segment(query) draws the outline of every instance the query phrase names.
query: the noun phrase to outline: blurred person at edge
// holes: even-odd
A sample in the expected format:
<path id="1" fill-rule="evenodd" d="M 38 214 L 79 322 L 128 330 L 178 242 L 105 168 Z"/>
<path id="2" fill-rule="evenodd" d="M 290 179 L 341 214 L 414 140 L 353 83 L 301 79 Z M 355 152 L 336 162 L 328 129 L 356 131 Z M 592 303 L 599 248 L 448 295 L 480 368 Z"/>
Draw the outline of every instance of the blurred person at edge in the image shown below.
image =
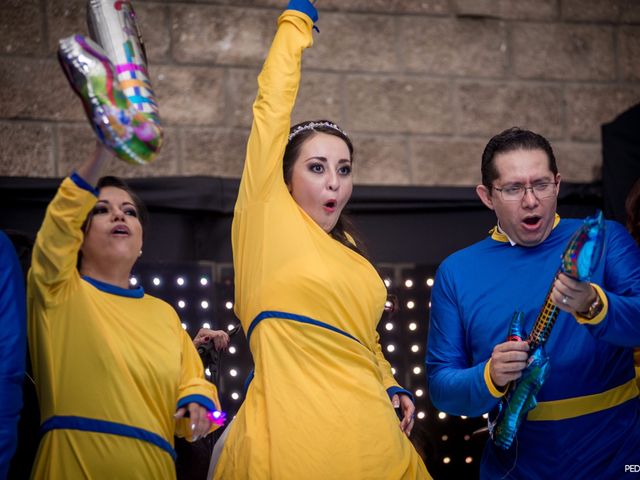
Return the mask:
<path id="1" fill-rule="evenodd" d="M 26 354 L 26 309 L 24 285 L 24 277 L 13 244 L 4 233 L 0 230 L 0 350 L 1 354 L 0 363 L 0 480 L 7 478 L 11 459 L 16 450 L 18 422 L 23 403 L 22 393 Z"/>

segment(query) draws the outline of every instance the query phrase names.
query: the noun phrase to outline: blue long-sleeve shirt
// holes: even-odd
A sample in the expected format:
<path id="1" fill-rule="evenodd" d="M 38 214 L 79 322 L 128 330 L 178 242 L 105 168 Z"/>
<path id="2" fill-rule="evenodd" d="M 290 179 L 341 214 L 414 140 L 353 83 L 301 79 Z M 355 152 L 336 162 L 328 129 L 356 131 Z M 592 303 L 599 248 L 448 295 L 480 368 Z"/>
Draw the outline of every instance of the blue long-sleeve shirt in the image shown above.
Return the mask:
<path id="1" fill-rule="evenodd" d="M 23 275 L 12 243 L 4 233 L 0 231 L 0 388 L 0 480 L 6 479 L 10 461 L 15 451 L 17 443 L 17 426 L 22 405 L 22 386 L 24 375 L 26 355 L 26 305 Z"/>
<path id="2" fill-rule="evenodd" d="M 605 310 L 591 322 L 561 311 L 545 348 L 551 360 L 550 375 L 537 396 L 540 406 L 532 411 L 519 429 L 514 446 L 506 452 L 499 450 L 489 440 L 480 471 L 488 478 L 505 475 L 510 470 L 514 478 L 561 478 L 572 472 L 580 478 L 588 473 L 593 479 L 624 474 L 624 463 L 637 463 L 640 456 L 640 403 L 633 380 L 634 376 L 632 347 L 640 343 L 640 250 L 622 226 L 614 222 L 606 222 L 605 252 L 591 281 L 605 298 Z M 524 311 L 526 331 L 530 331 L 560 264 L 560 257 L 574 231 L 582 224 L 580 220 L 562 219 L 543 243 L 534 247 L 511 246 L 503 235 L 497 233 L 447 258 L 439 267 L 432 294 L 432 306 L 427 354 L 427 367 L 430 395 L 435 406 L 451 414 L 477 416 L 489 411 L 499 403 L 501 394 L 490 381 L 487 364 L 494 346 L 505 341 L 509 324 L 515 310 Z M 578 458 L 587 462 L 577 469 Z M 611 425 L 625 425 L 612 431 Z"/>

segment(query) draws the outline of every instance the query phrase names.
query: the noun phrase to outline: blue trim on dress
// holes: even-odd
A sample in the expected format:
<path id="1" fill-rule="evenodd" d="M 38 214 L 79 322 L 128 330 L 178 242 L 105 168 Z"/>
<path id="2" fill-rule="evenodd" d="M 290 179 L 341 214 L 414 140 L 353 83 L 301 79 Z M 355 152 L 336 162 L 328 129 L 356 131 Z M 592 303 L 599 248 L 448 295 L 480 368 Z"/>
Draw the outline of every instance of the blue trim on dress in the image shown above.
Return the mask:
<path id="1" fill-rule="evenodd" d="M 275 318 L 279 319 L 292 320 L 321 327 L 343 335 L 357 342 L 362 345 L 362 342 L 352 335 L 334 326 L 311 318 L 300 315 L 285 312 L 273 311 L 263 311 L 254 318 L 247 331 L 247 342 L 249 342 L 253 329 L 263 320 L 269 318 Z"/>
<path id="2" fill-rule="evenodd" d="M 248 389 L 255 375 L 255 369 L 252 368 L 244 382 L 243 387 L 243 392 L 245 397 L 246 397 Z"/>
<path id="3" fill-rule="evenodd" d="M 51 430 L 60 429 L 74 430 L 117 435 L 132 438 L 150 443 L 160 448 L 168 453 L 175 462 L 176 458 L 176 453 L 170 443 L 160 435 L 144 429 L 114 422 L 84 417 L 72 416 L 54 416 L 49 418 L 41 425 L 40 432 L 41 437 Z"/>
<path id="4" fill-rule="evenodd" d="M 415 404 L 415 400 L 413 394 L 409 391 L 401 387 L 397 386 L 392 386 L 394 387 L 391 387 L 386 390 L 388 395 L 390 399 L 396 394 L 404 394 L 410 397 L 411 401 Z"/>
<path id="5" fill-rule="evenodd" d="M 99 196 L 99 191 L 85 180 L 75 171 L 69 177 L 75 184 L 78 187 L 88 191 L 97 197 Z"/>
<path id="6" fill-rule="evenodd" d="M 126 289 L 104 282 L 97 280 L 87 276 L 83 275 L 82 278 L 89 283 L 98 289 L 107 293 L 126 297 L 135 298 L 141 298 L 144 296 L 144 292 L 143 287 L 139 286 L 133 289 Z"/>
<path id="7" fill-rule="evenodd" d="M 184 397 L 178 400 L 177 407 L 178 408 L 186 407 L 189 403 L 196 403 L 200 405 L 209 411 L 216 411 L 217 409 L 215 405 L 212 400 L 203 395 L 199 394 L 193 394 Z M 189 417 L 189 412 L 187 408 L 187 412 L 184 417 Z"/>
<path id="8" fill-rule="evenodd" d="M 317 10 L 313 4 L 311 4 L 309 0 L 290 0 L 287 7 L 287 10 L 295 10 L 303 13 L 307 15 L 314 23 L 318 21 L 318 14 Z"/>

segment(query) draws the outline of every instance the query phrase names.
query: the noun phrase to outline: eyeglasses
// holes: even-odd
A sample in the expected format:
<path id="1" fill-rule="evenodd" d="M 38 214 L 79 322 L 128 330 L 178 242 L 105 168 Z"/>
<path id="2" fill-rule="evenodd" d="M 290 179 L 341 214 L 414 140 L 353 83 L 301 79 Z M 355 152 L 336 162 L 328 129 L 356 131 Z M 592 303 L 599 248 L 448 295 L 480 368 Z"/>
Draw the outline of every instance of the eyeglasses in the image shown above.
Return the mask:
<path id="1" fill-rule="evenodd" d="M 490 187 L 500 192 L 503 201 L 509 202 L 516 201 L 521 201 L 524 197 L 527 190 L 531 190 L 532 194 L 538 199 L 542 199 L 554 196 L 556 193 L 556 187 L 559 182 L 546 182 L 542 183 L 537 183 L 529 187 L 517 184 L 505 186 L 504 188 Z"/>

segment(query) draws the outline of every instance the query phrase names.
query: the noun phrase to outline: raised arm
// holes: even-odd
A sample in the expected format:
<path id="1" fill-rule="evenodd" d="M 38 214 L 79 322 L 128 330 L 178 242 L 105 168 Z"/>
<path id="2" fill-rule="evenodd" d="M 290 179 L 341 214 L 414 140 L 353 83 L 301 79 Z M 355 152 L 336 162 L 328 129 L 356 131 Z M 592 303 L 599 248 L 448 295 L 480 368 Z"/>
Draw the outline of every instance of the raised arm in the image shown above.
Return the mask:
<path id="1" fill-rule="evenodd" d="M 64 294 L 67 281 L 76 270 L 78 252 L 83 240 L 82 224 L 97 201 L 97 192 L 94 187 L 103 165 L 110 155 L 102 145 L 97 142 L 95 152 L 69 177 L 64 180 L 47 208 L 44 220 L 36 238 L 32 256 L 32 265 L 29 274 L 29 282 L 32 292 L 41 294 L 44 301 L 54 303 L 59 296 Z"/>
<path id="2" fill-rule="evenodd" d="M 317 13 L 314 6 L 307 0 L 290 0 L 287 10 L 278 18 L 278 29 L 258 79 L 258 93 L 253 106 L 253 121 L 251 133 L 248 141 L 246 158 L 237 206 L 241 208 L 245 202 L 264 198 L 274 185 L 283 185 L 282 159 L 288 136 L 291 115 L 300 83 L 302 51 L 313 44 L 312 33 L 313 24 L 317 19 Z"/>

